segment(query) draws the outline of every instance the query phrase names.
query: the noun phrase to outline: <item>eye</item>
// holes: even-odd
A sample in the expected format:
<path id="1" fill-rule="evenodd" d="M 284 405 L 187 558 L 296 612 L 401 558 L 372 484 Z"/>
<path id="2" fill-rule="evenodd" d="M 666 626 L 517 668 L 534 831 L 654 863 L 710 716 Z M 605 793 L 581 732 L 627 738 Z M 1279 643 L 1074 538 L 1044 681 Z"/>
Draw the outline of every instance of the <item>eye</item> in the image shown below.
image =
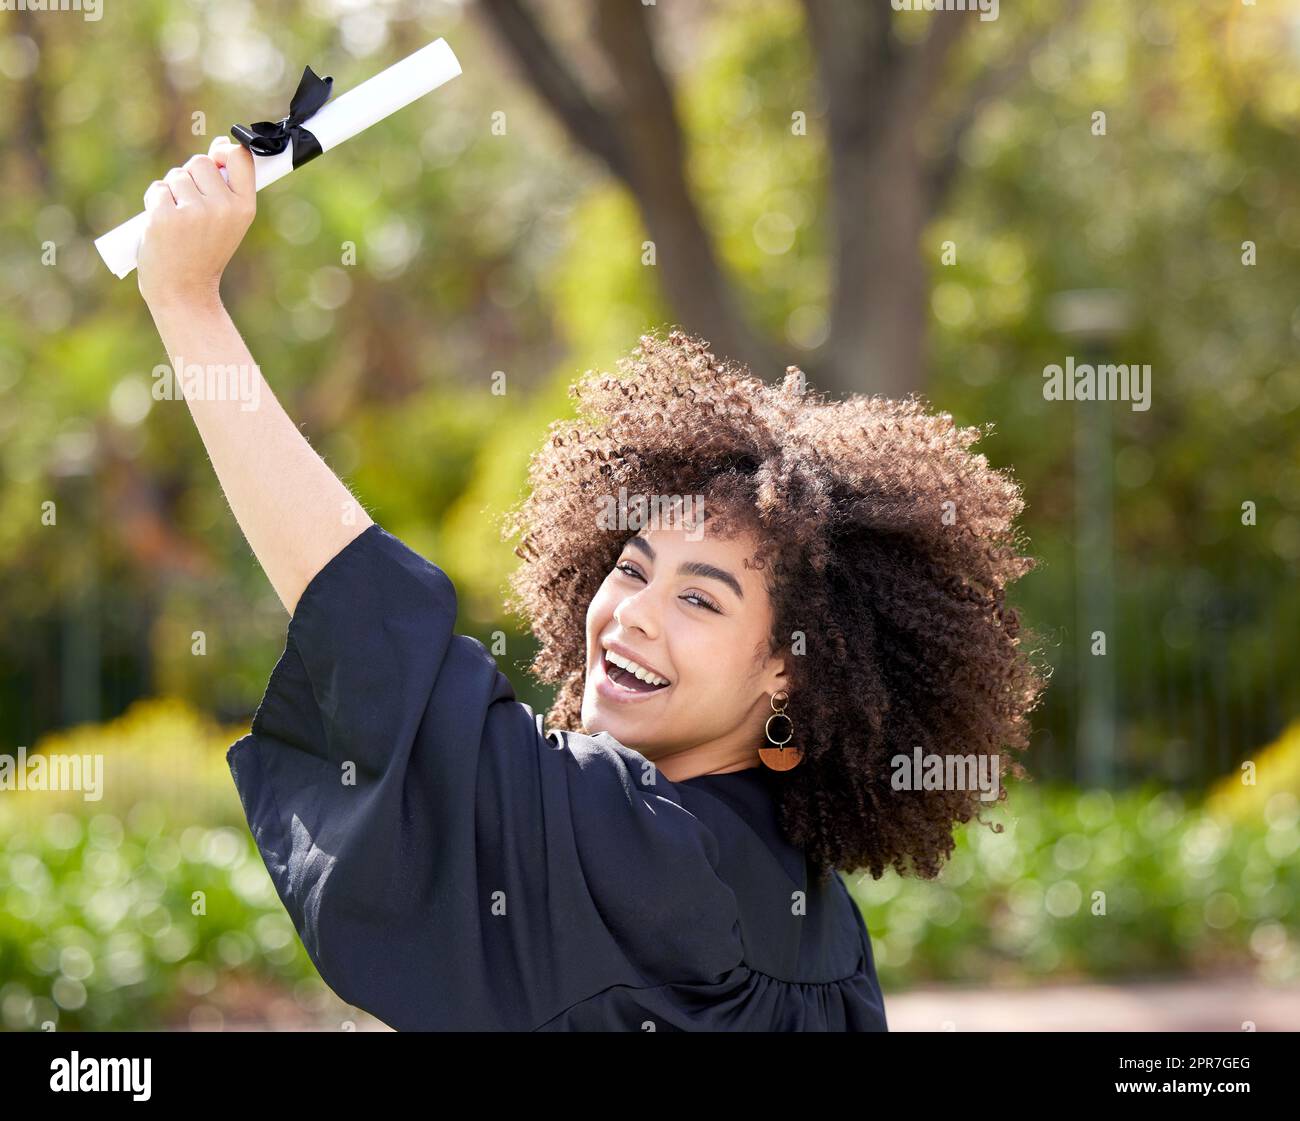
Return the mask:
<path id="1" fill-rule="evenodd" d="M 722 614 L 720 607 L 706 596 L 698 592 L 692 592 L 684 595 L 679 598 L 717 614 Z M 620 561 L 615 566 L 615 570 L 625 574 L 645 581 L 644 575 L 629 561 Z"/>

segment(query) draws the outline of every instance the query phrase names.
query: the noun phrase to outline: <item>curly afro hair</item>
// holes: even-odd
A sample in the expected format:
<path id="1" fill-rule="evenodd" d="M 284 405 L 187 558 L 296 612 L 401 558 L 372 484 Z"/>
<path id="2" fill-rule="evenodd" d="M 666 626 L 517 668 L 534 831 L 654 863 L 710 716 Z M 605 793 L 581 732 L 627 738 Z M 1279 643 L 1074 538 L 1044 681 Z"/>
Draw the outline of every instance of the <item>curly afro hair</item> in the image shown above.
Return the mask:
<path id="1" fill-rule="evenodd" d="M 704 495 L 711 532 L 737 525 L 754 531 L 773 610 L 772 652 L 788 652 L 789 708 L 804 761 L 789 772 L 764 772 L 775 797 L 781 829 L 824 878 L 834 869 L 935 877 L 954 847 L 953 827 L 974 817 L 981 804 L 978 789 L 895 790 L 890 761 L 919 747 L 928 755 L 987 756 L 999 775 L 1027 776 L 1012 753 L 1028 747 L 1029 714 L 1046 682 L 1022 649 L 1017 611 L 1004 605 L 1004 585 L 1034 568 L 1035 560 L 1018 555 L 1013 521 L 1024 507 L 1017 484 L 968 449 L 984 432 L 955 426 L 950 414 L 928 415 L 917 400 L 858 396 L 830 402 L 806 389 L 804 375 L 792 365 L 778 387 L 715 358 L 704 341 L 672 328 L 665 340 L 647 333 L 616 375 L 591 370 L 568 390 L 578 403 L 576 420 L 557 420 L 531 463 L 528 494 L 508 516 L 506 537 L 521 536 L 507 604 L 526 618 L 541 647 L 529 669 L 559 689 L 548 720 L 558 727 L 579 728 L 586 662 L 585 611 L 626 543 L 628 531 L 602 528 L 592 509 L 611 494 Z"/>

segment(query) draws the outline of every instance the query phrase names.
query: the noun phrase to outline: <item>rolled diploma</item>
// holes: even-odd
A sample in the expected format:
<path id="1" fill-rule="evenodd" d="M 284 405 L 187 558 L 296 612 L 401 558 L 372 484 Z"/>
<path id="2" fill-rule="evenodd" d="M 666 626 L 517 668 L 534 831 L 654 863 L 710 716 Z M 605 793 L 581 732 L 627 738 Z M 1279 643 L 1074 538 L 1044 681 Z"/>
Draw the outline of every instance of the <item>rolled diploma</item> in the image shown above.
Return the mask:
<path id="1" fill-rule="evenodd" d="M 449 45 L 442 39 L 438 39 L 326 104 L 303 124 L 319 141 L 323 154 L 460 74 L 461 68 Z M 147 212 L 142 212 L 95 240 L 94 244 L 110 270 L 119 278 L 123 278 L 136 268 L 139 247 L 147 219 Z M 293 171 L 291 145 L 275 156 L 253 155 L 255 167 L 255 189 L 259 191 Z"/>

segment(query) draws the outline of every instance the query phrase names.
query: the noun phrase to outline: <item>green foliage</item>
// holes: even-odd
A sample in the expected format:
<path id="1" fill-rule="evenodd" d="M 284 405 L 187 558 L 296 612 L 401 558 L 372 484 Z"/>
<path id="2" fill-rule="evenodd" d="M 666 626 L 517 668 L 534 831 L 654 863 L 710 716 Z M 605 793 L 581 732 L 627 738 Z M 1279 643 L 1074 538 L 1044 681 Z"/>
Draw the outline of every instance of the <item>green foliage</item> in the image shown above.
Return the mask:
<path id="1" fill-rule="evenodd" d="M 184 1024 L 195 1007 L 211 1022 L 212 1004 L 249 977 L 297 994 L 304 1012 L 339 1003 L 323 987 L 278 897 L 250 835 L 223 754 L 247 728 L 220 727 L 176 700 L 138 702 L 122 717 L 102 726 L 83 726 L 43 740 L 35 749 L 47 753 L 103 754 L 103 798 L 89 802 L 80 791 L 12 791 L 0 793 L 0 1026 L 5 1029 L 116 1030 Z"/>
<path id="2" fill-rule="evenodd" d="M 1056 674 L 1038 723 L 1048 744 L 1071 745 L 1090 627 L 1079 613 L 1081 594 L 1078 435 L 1100 410 L 1110 410 L 1112 471 L 1113 619 L 1106 657 L 1117 686 L 1120 781 L 1159 779 L 1188 789 L 1229 768 L 1300 709 L 1293 683 L 1300 675 L 1300 582 L 1294 578 L 1300 555 L 1300 372 L 1293 293 L 1300 270 L 1300 185 L 1277 164 L 1300 115 L 1300 81 L 1291 55 L 1278 46 L 1279 21 L 1252 19 L 1252 6 L 1230 5 L 1216 18 L 1186 20 L 1173 3 L 1132 6 L 1119 0 L 1093 0 L 1078 31 L 1053 36 L 1016 90 L 980 116 L 960 153 L 963 172 L 922 248 L 931 262 L 934 378 L 929 395 L 963 423 L 995 422 L 986 453 L 1024 481 L 1029 549 L 1044 562 L 1014 593 L 1030 626 L 1042 629 Z M 1055 294 L 1080 287 L 1122 291 L 1132 321 L 1102 360 L 1152 365 L 1152 408 L 1044 401 L 1042 369 L 1082 350 L 1054 328 L 1049 313 Z M 1037 771 L 1065 781 L 1075 774 L 1068 750 L 1054 750 Z M 1092 134 L 1093 113 L 1106 112 L 1106 136 Z M 977 49 L 963 57 L 971 72 L 988 57 Z M 955 244 L 957 264 L 942 264 L 942 243 Z M 1245 264 L 1245 242 L 1256 245 L 1256 264 Z M 951 100 L 959 104 L 963 84 L 953 81 Z M 1252 525 L 1242 515 L 1248 501 L 1257 513 Z"/>
<path id="3" fill-rule="evenodd" d="M 1008 792 L 1008 805 L 986 814 L 1003 832 L 972 823 L 958 833 L 955 851 L 937 881 L 903 880 L 891 871 L 879 880 L 845 877 L 863 910 L 884 989 L 938 981 L 1028 985 L 1043 979 L 1118 978 L 1219 970 L 1253 970 L 1274 983 L 1300 978 L 1296 916 L 1300 911 L 1300 800 L 1277 794 L 1265 813 L 1233 821 L 1152 786 L 1120 793 L 1018 786 Z"/>

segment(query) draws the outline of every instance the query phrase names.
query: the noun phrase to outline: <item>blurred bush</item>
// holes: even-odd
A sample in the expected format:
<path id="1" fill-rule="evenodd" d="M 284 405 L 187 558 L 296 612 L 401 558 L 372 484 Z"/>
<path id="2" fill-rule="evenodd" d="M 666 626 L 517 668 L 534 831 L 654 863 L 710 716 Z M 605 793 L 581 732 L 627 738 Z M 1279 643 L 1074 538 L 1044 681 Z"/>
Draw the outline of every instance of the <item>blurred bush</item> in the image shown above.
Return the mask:
<path id="1" fill-rule="evenodd" d="M 1122 793 L 1020 784 L 1008 792 L 1008 802 L 984 816 L 1004 828 L 1000 833 L 974 823 L 958 834 L 954 854 L 938 881 L 903 880 L 891 872 L 880 880 L 845 877 L 871 931 L 880 979 L 886 988 L 940 980 L 1009 984 L 1077 978 L 1251 970 L 1270 982 L 1300 978 L 1300 724 L 1298 720 L 1272 745 L 1258 753 L 1258 785 L 1248 786 L 1230 775 L 1199 805 L 1151 786 Z"/>
<path id="2" fill-rule="evenodd" d="M 1300 796 L 1300 719 L 1289 724 L 1278 739 L 1242 764 L 1239 773 L 1229 773 L 1213 785 L 1206 799 L 1206 807 L 1217 816 L 1234 823 L 1239 823 L 1284 811 L 1278 807 L 1292 806 Z"/>
<path id="3" fill-rule="evenodd" d="M 88 802 L 80 791 L 7 791 L 0 795 L 0 1026 L 10 1031 L 52 1025 L 59 1030 L 141 1029 L 191 1022 L 220 1023 L 224 1015 L 246 1016 L 255 1010 L 231 1006 L 250 988 L 271 982 L 280 993 L 295 992 L 300 1016 L 338 1002 L 321 983 L 279 901 L 245 823 L 223 753 L 247 728 L 219 726 L 177 700 L 139 701 L 120 718 L 100 726 L 86 725 L 40 740 L 35 751 L 103 755 L 103 798 Z"/>

